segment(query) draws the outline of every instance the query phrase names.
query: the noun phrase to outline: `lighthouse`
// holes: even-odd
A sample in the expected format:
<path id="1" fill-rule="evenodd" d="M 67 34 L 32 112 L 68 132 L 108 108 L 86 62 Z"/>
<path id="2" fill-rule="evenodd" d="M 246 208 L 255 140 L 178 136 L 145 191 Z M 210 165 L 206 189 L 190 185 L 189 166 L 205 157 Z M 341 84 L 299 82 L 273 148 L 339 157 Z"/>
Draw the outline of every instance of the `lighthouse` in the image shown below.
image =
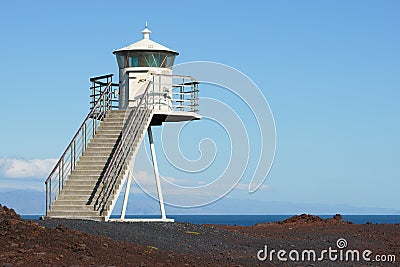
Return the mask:
<path id="1" fill-rule="evenodd" d="M 156 42 L 150 39 L 151 32 L 146 21 L 146 26 L 141 32 L 143 35 L 143 39 L 137 42 L 116 50 L 113 52 L 116 56 L 119 69 L 119 109 L 124 109 L 136 107 L 145 87 L 142 85 L 147 81 L 152 81 L 153 89 L 149 100 L 155 113 L 153 124 L 158 124 L 167 121 L 184 121 L 198 119 L 201 117 L 197 115 L 197 102 L 193 101 L 189 104 L 183 87 L 191 86 L 195 87 L 191 92 L 195 93 L 197 88 L 197 83 L 188 76 L 174 76 L 172 71 L 175 58 L 179 53 Z M 172 83 L 177 79 L 177 87 Z M 198 96 L 193 96 L 190 100 L 194 100 Z"/>
<path id="2" fill-rule="evenodd" d="M 162 104 L 159 109 L 167 110 L 171 103 L 167 100 L 172 98 L 168 89 L 172 87 L 172 79 L 168 77 L 172 75 L 172 68 L 176 57 L 179 53 L 155 42 L 150 39 L 151 32 L 147 26 L 142 30 L 143 39 L 113 52 L 116 55 L 119 69 L 119 88 L 120 92 L 119 103 L 119 108 L 123 109 L 134 106 L 136 101 L 142 92 L 139 90 L 145 81 L 149 79 L 151 74 L 163 74 L 161 81 L 163 89 L 155 96 Z M 167 94 L 163 94 L 164 90 Z"/>
<path id="3" fill-rule="evenodd" d="M 118 221 L 126 221 L 125 216 L 133 175 L 132 171 L 134 167 L 136 155 L 147 131 L 150 147 L 161 217 L 157 219 L 134 219 L 138 221 L 158 221 L 169 222 L 174 221 L 166 217 L 152 129 L 153 126 L 162 126 L 163 123 L 188 121 L 201 119 L 198 102 L 198 87 L 199 83 L 194 77 L 173 73 L 175 58 L 179 53 L 150 39 L 151 32 L 147 24 L 141 32 L 144 38 L 134 43 L 112 52 L 116 56 L 119 72 L 119 83 L 113 82 L 113 74 L 104 75 L 91 78 L 91 107 L 89 113 L 46 180 L 46 218 L 68 218 L 110 221 L 110 217 L 121 191 L 125 188 L 121 215 Z"/>

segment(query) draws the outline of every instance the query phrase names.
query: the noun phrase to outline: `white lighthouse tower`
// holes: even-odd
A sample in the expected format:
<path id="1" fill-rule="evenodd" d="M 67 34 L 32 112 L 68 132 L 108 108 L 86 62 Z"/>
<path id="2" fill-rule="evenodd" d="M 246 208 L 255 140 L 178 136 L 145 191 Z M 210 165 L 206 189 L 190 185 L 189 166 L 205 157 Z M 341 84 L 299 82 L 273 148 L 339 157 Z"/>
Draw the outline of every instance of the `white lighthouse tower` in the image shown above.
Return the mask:
<path id="1" fill-rule="evenodd" d="M 119 88 L 120 92 L 119 103 L 119 108 L 123 109 L 134 106 L 137 99 L 141 94 L 140 89 L 145 81 L 149 79 L 149 74 L 154 73 L 168 75 L 172 75 L 172 68 L 175 58 L 179 53 L 150 40 L 150 36 L 151 32 L 148 28 L 146 23 L 146 28 L 142 31 L 143 39 L 137 42 L 112 52 L 116 55 L 119 68 Z M 171 80 L 165 76 L 162 78 L 163 90 L 168 91 L 172 84 Z M 156 96 L 162 98 L 156 99 L 163 103 L 162 109 L 167 110 L 169 103 L 167 98 L 160 94 Z M 170 97 L 169 93 L 167 96 Z"/>
<path id="2" fill-rule="evenodd" d="M 153 105 L 155 116 L 153 120 L 154 124 L 166 121 L 183 121 L 197 119 L 201 118 L 198 114 L 193 113 L 194 110 L 197 113 L 197 107 L 190 108 L 190 104 L 198 104 L 194 102 L 188 103 L 185 99 L 185 95 L 183 90 L 180 91 L 176 89 L 183 89 L 182 85 L 196 85 L 194 79 L 188 76 L 173 76 L 172 69 L 175 59 L 179 53 L 156 42 L 150 39 L 151 32 L 146 23 L 146 27 L 142 30 L 143 39 L 125 47 L 118 49 L 113 52 L 116 55 L 119 69 L 119 109 L 123 109 L 136 107 L 138 100 L 143 95 L 144 85 L 148 81 L 152 81 L 153 91 L 149 100 Z M 178 86 L 174 88 L 173 80 L 183 79 Z"/>
<path id="3" fill-rule="evenodd" d="M 76 218 L 108 221 L 124 184 L 126 184 L 121 216 L 120 220 L 124 220 L 132 178 L 132 171 L 137 153 L 147 131 L 149 140 L 161 215 L 160 221 L 173 221 L 166 218 L 162 192 L 151 127 L 161 125 L 165 122 L 176 122 L 200 119 L 198 104 L 198 83 L 193 77 L 173 74 L 172 68 L 176 57 L 179 53 L 151 40 L 150 36 L 151 32 L 147 26 L 142 32 L 144 39 L 112 52 L 116 55 L 119 69 L 119 83 L 114 83 L 112 74 L 92 78 L 91 110 L 45 182 L 46 186 L 46 217 L 55 218 Z"/>

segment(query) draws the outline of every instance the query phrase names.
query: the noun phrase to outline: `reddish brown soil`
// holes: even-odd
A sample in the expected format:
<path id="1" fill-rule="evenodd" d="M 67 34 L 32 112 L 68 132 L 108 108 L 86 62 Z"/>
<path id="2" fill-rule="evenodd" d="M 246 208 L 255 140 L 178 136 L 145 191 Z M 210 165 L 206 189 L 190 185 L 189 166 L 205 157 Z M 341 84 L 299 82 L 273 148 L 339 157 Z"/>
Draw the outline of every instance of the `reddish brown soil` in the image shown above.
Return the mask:
<path id="1" fill-rule="evenodd" d="M 117 241 L 104 237 L 90 235 L 76 231 L 67 229 L 61 226 L 54 228 L 45 228 L 34 222 L 21 219 L 13 210 L 0 206 L 0 266 L 116 266 L 178 266 L 202 264 L 202 261 L 192 256 L 174 253 L 169 251 L 161 251 L 154 247 L 139 246 L 125 242 Z"/>
<path id="2" fill-rule="evenodd" d="M 243 233 L 249 236 L 265 239 L 265 244 L 269 245 L 271 249 L 282 249 L 289 250 L 294 249 L 298 250 L 311 249 L 318 251 L 331 247 L 337 249 L 336 241 L 341 238 L 346 239 L 348 245 L 346 249 L 355 249 L 362 251 L 367 249 L 373 252 L 371 259 L 376 255 L 395 255 L 396 262 L 362 262 L 339 262 L 313 263 L 312 266 L 318 265 L 323 266 L 327 264 L 334 266 L 352 266 L 356 265 L 381 266 L 400 266 L 400 224 L 354 224 L 344 221 L 341 215 L 336 215 L 330 219 L 322 219 L 317 216 L 303 214 L 289 218 L 281 222 L 260 224 L 253 226 L 216 226 L 231 231 Z"/>

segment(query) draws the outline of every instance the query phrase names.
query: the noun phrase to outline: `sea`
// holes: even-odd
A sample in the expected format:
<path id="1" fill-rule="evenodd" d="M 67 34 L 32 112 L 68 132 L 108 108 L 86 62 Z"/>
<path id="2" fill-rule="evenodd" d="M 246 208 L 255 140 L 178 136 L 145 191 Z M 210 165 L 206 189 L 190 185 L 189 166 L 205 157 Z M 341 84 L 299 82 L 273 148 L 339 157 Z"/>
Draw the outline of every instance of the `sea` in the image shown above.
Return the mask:
<path id="1" fill-rule="evenodd" d="M 227 225 L 250 226 L 261 223 L 275 222 L 284 220 L 294 215 L 170 215 L 166 216 L 173 219 L 177 222 L 183 222 L 195 224 L 210 224 Z M 378 224 L 400 224 L 400 215 L 342 215 L 344 220 L 356 224 L 363 224 L 367 223 Z M 126 218 L 158 218 L 161 216 L 151 215 L 141 216 L 127 215 Z M 43 215 L 21 215 L 22 218 L 32 220 L 37 220 Z M 324 219 L 331 218 L 334 215 L 316 215 Z M 119 216 L 111 216 L 111 218 L 119 218 Z"/>

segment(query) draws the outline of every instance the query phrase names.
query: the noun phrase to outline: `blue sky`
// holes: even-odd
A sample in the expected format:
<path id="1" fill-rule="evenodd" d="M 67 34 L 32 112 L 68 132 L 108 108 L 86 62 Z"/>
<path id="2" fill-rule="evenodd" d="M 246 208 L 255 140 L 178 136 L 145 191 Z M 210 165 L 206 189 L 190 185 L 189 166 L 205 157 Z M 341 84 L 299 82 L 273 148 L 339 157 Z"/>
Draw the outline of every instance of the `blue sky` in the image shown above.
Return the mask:
<path id="1" fill-rule="evenodd" d="M 89 106 L 89 77 L 109 73 L 117 74 L 118 69 L 112 51 L 141 39 L 140 33 L 147 19 L 152 32 L 151 39 L 180 52 L 175 63 L 200 60 L 217 62 L 229 65 L 248 75 L 261 89 L 269 103 L 275 119 L 277 136 L 277 147 L 275 161 L 265 185 L 267 189 L 250 194 L 245 190 L 234 190 L 230 197 L 270 201 L 334 204 L 400 209 L 398 189 L 400 185 L 400 50 L 400 22 L 398 1 L 243 1 L 228 5 L 221 1 L 176 2 L 155 1 L 154 5 L 137 1 L 71 1 L 60 3 L 52 1 L 8 1 L 2 4 L 2 15 L 0 19 L 0 66 L 2 101 L 0 111 L 3 115 L 0 136 L 0 188 L 41 187 L 51 160 L 44 161 L 28 175 L 10 174 L 5 167 L 10 160 L 41 160 L 58 158 L 87 114 Z"/>

